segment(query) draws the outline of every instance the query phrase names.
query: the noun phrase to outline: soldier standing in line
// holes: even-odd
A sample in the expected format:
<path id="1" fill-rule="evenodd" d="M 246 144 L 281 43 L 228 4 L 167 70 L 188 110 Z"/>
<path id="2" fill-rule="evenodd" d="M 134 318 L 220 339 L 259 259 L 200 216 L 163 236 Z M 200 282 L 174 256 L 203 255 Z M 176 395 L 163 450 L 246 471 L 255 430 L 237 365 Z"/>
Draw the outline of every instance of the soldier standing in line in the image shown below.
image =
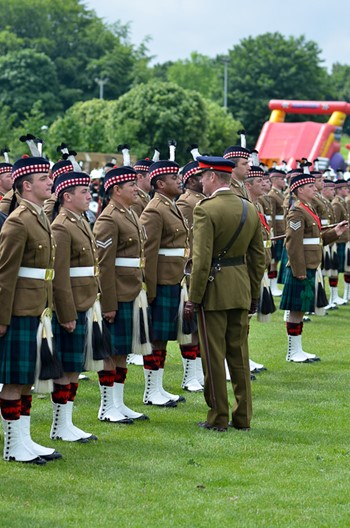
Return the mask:
<path id="1" fill-rule="evenodd" d="M 55 217 L 51 226 L 57 247 L 55 263 L 55 277 L 53 282 L 54 296 L 54 310 L 53 324 L 56 349 L 63 365 L 64 375 L 55 381 L 53 391 L 51 395 L 53 411 L 53 421 L 50 434 L 51 438 L 71 442 L 85 442 L 98 439 L 94 435 L 86 432 L 72 424 L 73 407 L 78 387 L 79 374 L 84 370 L 85 361 L 86 337 L 88 335 L 89 313 L 93 311 L 99 293 L 98 270 L 98 261 L 95 241 L 88 223 L 84 215 L 88 208 L 91 198 L 89 190 L 90 179 L 88 174 L 71 171 L 59 174 L 55 179 L 54 188 L 56 200 L 55 215 L 60 205 L 59 214 Z"/>
<path id="2" fill-rule="evenodd" d="M 197 174 L 198 166 L 198 161 L 193 161 L 186 164 L 181 171 L 184 191 L 175 203 L 185 219 L 187 220 L 189 232 L 190 256 L 192 252 L 193 238 L 193 212 L 197 203 L 206 196 L 202 193 L 201 175 Z M 181 352 L 184 369 L 184 374 L 181 387 L 190 392 L 199 392 L 203 390 L 204 380 L 199 343 L 198 342 L 198 333 L 197 330 L 192 334 L 192 343 L 187 345 L 180 345 Z M 197 147 L 194 157 L 200 155 Z"/>
<path id="3" fill-rule="evenodd" d="M 330 281 L 330 304 L 335 304 L 340 306 L 347 303 L 347 301 L 341 298 L 338 293 L 338 287 L 339 273 L 345 273 L 345 266 L 346 246 L 349 246 L 349 230 L 345 230 L 337 241 L 338 269 L 337 277 L 332 277 Z M 346 204 L 346 199 L 349 194 L 348 186 L 346 180 L 340 179 L 335 181 L 335 196 L 332 202 L 332 206 L 334 211 L 335 221 L 337 223 L 344 221 L 349 222 L 349 215 Z"/>
<path id="4" fill-rule="evenodd" d="M 319 218 L 312 207 L 311 203 L 316 191 L 315 184 L 315 177 L 307 172 L 291 177 L 290 191 L 296 195 L 297 200 L 289 211 L 287 218 L 286 245 L 289 260 L 286 272 L 285 285 L 281 299 L 280 308 L 289 311 L 289 317 L 286 323 L 288 339 L 288 348 L 286 360 L 290 362 L 309 363 L 320 359 L 316 356 L 305 352 L 302 347 L 303 316 L 305 312 L 313 312 L 318 305 L 318 290 L 322 285 L 322 276 L 320 268 L 322 257 L 322 241 L 326 244 L 336 241 L 348 228 L 347 222 L 341 222 L 333 229 L 321 232 L 321 223 Z"/>
<path id="5" fill-rule="evenodd" d="M 146 266 L 145 273 L 148 297 L 152 315 L 152 353 L 144 357 L 144 366 L 145 384 L 144 403 L 162 406 L 176 406 L 178 401 L 186 401 L 184 397 L 165 391 L 163 387 L 163 380 L 167 341 L 182 340 L 182 321 L 183 303 L 186 286 L 184 278 L 184 268 L 189 252 L 188 230 L 187 223 L 177 206 L 175 200 L 181 193 L 181 181 L 179 175 L 179 165 L 174 161 L 175 155 L 171 154 L 171 161 L 163 160 L 154 163 L 150 168 L 150 176 L 151 184 L 155 192 L 154 196 L 142 213 L 140 219 L 146 230 L 147 238 L 145 246 Z M 190 335 L 186 341 L 188 345 L 191 341 Z"/>
<path id="6" fill-rule="evenodd" d="M 283 191 L 285 188 L 285 179 L 286 175 L 284 171 L 274 168 L 270 170 L 270 178 L 272 183 L 272 187 L 268 195 L 270 197 L 272 208 L 272 223 L 274 236 L 285 235 L 285 221 L 283 203 L 284 205 L 284 198 Z M 277 286 L 277 282 L 278 264 L 281 258 L 283 246 L 283 239 L 279 239 L 274 242 L 272 250 L 272 258 L 269 275 L 272 294 L 275 296 L 281 296 L 282 293 Z"/>
<path id="7" fill-rule="evenodd" d="M 49 163 L 31 146 L 36 156 L 18 159 L 13 166 L 12 173 L 14 193 L 21 197 L 21 204 L 7 219 L 2 229 L 0 243 L 0 382 L 4 384 L 0 396 L 0 403 L 4 434 L 4 459 L 45 465 L 46 461 L 62 457 L 54 449 L 43 447 L 32 440 L 30 434 L 30 414 L 32 401 L 31 386 L 39 379 L 41 351 L 40 345 L 45 327 L 47 341 L 50 341 L 51 325 L 49 315 L 51 307 L 53 269 L 55 246 L 49 223 L 43 211 L 43 202 L 51 195 L 51 180 L 49 176 Z"/>
<path id="8" fill-rule="evenodd" d="M 234 164 L 232 171 L 231 188 L 233 192 L 237 195 L 249 200 L 249 196 L 244 184 L 250 168 L 249 162 L 249 158 L 251 153 L 246 147 L 246 143 L 244 131 L 241 131 L 240 135 L 241 137 L 241 146 L 231 146 L 226 148 L 223 155 L 224 158 L 233 162 Z"/>
<path id="9" fill-rule="evenodd" d="M 136 212 L 137 216 L 140 217 L 144 209 L 149 202 L 150 201 L 150 197 L 149 193 L 151 189 L 150 179 L 149 174 L 149 169 L 154 161 L 147 158 L 136 161 L 134 165 L 134 169 L 137 174 L 137 184 L 138 194 L 136 203 L 132 206 L 132 210 Z"/>
<path id="10" fill-rule="evenodd" d="M 189 299 L 185 309 L 185 314 L 190 316 L 196 305 L 201 305 L 203 310 L 198 320 L 200 341 L 203 354 L 205 378 L 204 396 L 209 408 L 207 420 L 197 425 L 220 432 L 227 431 L 230 413 L 232 420 L 231 424 L 235 429 L 249 430 L 252 412 L 251 389 L 248 348 L 248 312 L 255 312 L 259 295 L 260 283 L 265 267 L 265 256 L 260 223 L 256 208 L 247 200 L 242 199 L 235 195 L 230 188 L 230 182 L 233 162 L 220 157 L 206 157 L 202 156 L 197 158 L 202 174 L 203 191 L 209 198 L 202 200 L 194 209 L 194 228 L 193 261 L 190 286 Z M 228 363 L 235 397 L 231 414 L 229 410 L 224 363 L 226 357 Z M 208 337 L 208 350 L 204 347 L 205 339 L 205 329 Z M 248 256 L 250 265 L 246 265 Z"/>
<path id="11" fill-rule="evenodd" d="M 333 278 L 337 279 L 337 263 L 333 260 L 337 260 L 337 245 L 334 243 L 323 247 L 323 266 L 322 273 L 324 277 L 328 276 L 330 286 Z M 323 187 L 321 191 L 321 195 L 326 209 L 327 210 L 328 224 L 335 224 L 335 217 L 332 205 L 332 200 L 334 199 L 335 191 L 335 185 L 333 180 L 325 178 L 323 181 Z M 329 303 L 325 308 L 326 310 L 337 309 L 337 305 Z"/>
<path id="12" fill-rule="evenodd" d="M 105 362 L 103 370 L 98 373 L 101 396 L 101 403 L 98 415 L 99 420 L 127 424 L 131 424 L 135 420 L 147 420 L 147 416 L 131 409 L 124 404 L 124 385 L 127 374 L 126 360 L 129 353 L 141 351 L 134 349 L 140 340 L 140 329 L 138 319 L 140 306 L 143 311 L 145 325 L 147 321 L 147 301 L 143 281 L 144 255 L 144 231 L 135 212 L 130 208 L 137 200 L 136 172 L 130 165 L 109 170 L 105 177 L 104 186 L 109 202 L 95 223 L 94 232 L 98 249 L 102 295 L 102 311 L 111 333 L 113 352 L 111 359 Z M 147 352 L 151 350 L 151 345 L 146 343 Z"/>

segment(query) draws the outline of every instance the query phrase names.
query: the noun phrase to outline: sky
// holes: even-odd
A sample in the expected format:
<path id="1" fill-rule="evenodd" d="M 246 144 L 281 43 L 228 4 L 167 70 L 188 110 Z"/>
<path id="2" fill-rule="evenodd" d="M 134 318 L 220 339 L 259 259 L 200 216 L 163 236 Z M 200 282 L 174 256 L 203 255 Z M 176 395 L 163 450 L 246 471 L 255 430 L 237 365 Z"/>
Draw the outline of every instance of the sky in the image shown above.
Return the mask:
<path id="1" fill-rule="evenodd" d="M 286 36 L 298 37 L 302 35 L 318 44 L 324 64 L 330 70 L 333 63 L 350 64 L 350 0 L 294 0 L 287 2 L 283 0 L 256 0 L 250 1 L 222 0 L 82 0 L 86 7 L 93 10 L 106 22 L 114 23 L 118 20 L 125 24 L 130 22 L 130 39 L 132 44 L 138 45 L 148 36 L 152 37 L 147 46 L 150 55 L 154 56 L 153 64 L 190 58 L 191 52 L 195 51 L 212 58 L 219 54 L 225 54 L 243 39 L 249 36 L 255 36 L 268 32 L 279 32 Z"/>

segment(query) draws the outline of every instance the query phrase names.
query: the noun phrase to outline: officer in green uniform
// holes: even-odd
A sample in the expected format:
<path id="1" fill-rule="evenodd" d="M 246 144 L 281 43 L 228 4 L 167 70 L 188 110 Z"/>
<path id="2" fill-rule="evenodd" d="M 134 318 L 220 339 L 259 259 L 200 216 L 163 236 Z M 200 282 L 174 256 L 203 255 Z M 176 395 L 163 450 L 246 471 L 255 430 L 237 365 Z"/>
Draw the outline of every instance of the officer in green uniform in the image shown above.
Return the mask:
<path id="1" fill-rule="evenodd" d="M 202 174 L 203 193 L 210 197 L 203 200 L 194 209 L 193 256 L 193 264 L 188 302 L 184 313 L 188 318 L 196 305 L 201 305 L 200 314 L 204 315 L 208 340 L 208 350 L 205 349 L 205 331 L 203 317 L 198 318 L 200 340 L 205 376 L 204 396 L 209 409 L 206 421 L 198 423 L 202 427 L 222 432 L 227 430 L 231 414 L 232 422 L 232 426 L 238 429 L 249 429 L 252 411 L 250 376 L 248 350 L 248 316 L 249 310 L 255 311 L 262 277 L 265 269 L 265 255 L 260 222 L 255 206 L 249 202 L 236 196 L 230 188 L 231 173 L 234 163 L 221 157 L 208 157 L 202 156 L 197 158 Z M 231 413 L 229 409 L 224 362 L 226 358 L 228 364 L 235 398 Z M 225 255 L 220 258 L 220 253 L 227 247 Z M 236 240 L 231 241 L 235 233 Z M 248 268 L 247 257 L 250 263 Z"/>

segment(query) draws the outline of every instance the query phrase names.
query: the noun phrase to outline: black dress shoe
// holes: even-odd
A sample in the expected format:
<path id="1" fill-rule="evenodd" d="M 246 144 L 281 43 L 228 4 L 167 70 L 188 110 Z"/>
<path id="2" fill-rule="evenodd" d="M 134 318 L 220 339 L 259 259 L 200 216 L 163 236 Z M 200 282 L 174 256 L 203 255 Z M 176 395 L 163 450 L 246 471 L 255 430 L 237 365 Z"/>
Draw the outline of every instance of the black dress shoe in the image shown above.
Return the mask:
<path id="1" fill-rule="evenodd" d="M 200 427 L 217 432 L 224 433 L 222 432 L 227 432 L 227 427 L 225 427 L 215 426 L 210 424 L 206 421 L 202 422 L 198 422 L 197 425 Z"/>
<path id="2" fill-rule="evenodd" d="M 235 429 L 243 431 L 250 431 L 250 427 L 243 427 L 235 426 L 231 420 L 228 425 L 229 425 L 229 427 L 235 428 Z"/>
<path id="3" fill-rule="evenodd" d="M 250 374 L 250 379 L 251 381 L 255 381 L 257 379 L 255 375 L 254 374 Z"/>
<path id="4" fill-rule="evenodd" d="M 43 460 L 50 461 L 57 460 L 62 458 L 62 454 L 56 451 L 55 450 L 52 454 L 44 455 L 40 455 L 40 458 L 45 459 Z"/>
<path id="5" fill-rule="evenodd" d="M 178 399 L 174 401 L 176 402 L 174 403 L 185 403 L 186 401 L 185 397 L 184 397 L 180 395 Z"/>

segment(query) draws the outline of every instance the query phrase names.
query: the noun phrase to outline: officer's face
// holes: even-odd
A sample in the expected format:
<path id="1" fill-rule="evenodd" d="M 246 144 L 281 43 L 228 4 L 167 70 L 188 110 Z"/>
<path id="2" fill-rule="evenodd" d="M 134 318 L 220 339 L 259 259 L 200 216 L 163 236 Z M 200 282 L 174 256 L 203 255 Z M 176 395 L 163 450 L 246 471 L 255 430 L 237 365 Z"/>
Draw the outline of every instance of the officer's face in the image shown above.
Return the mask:
<path id="1" fill-rule="evenodd" d="M 210 196 L 215 189 L 214 184 L 213 176 L 213 172 L 208 170 L 202 173 L 201 181 L 202 183 L 203 192 L 206 196 Z"/>
<path id="2" fill-rule="evenodd" d="M 174 198 L 179 195 L 182 191 L 182 185 L 180 177 L 178 174 L 169 174 L 160 180 L 159 179 L 158 187 L 159 191 L 163 193 L 170 198 Z"/>
<path id="3" fill-rule="evenodd" d="M 88 187 L 84 186 L 76 186 L 72 193 L 64 193 L 64 205 L 74 212 L 80 214 L 88 210 L 91 198 L 91 194 Z"/>

